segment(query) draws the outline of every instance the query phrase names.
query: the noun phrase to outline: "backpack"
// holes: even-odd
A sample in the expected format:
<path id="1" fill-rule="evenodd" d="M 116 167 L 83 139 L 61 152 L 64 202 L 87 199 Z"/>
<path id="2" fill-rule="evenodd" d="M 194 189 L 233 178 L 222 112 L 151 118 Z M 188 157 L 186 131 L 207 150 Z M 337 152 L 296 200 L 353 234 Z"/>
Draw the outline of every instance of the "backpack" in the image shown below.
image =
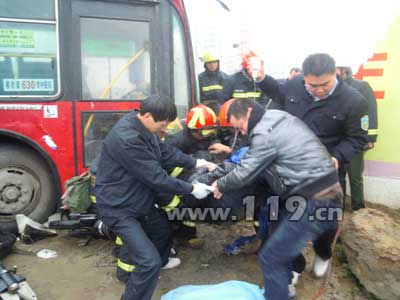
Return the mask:
<path id="1" fill-rule="evenodd" d="M 90 172 L 86 172 L 78 176 L 73 177 L 65 182 L 65 192 L 62 197 L 62 203 L 69 208 L 71 212 L 85 212 L 90 207 L 91 203 L 90 196 L 90 192 L 91 178 L 92 176 Z"/>

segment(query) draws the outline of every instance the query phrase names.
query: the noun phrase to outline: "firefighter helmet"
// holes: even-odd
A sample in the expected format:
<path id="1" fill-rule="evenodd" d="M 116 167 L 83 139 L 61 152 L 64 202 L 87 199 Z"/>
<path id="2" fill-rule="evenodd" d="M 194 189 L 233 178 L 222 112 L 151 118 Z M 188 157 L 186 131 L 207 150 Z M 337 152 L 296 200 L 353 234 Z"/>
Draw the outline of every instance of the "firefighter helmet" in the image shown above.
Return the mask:
<path id="1" fill-rule="evenodd" d="M 230 106 L 236 99 L 232 98 L 224 103 L 221 107 L 219 113 L 219 125 L 222 127 L 233 127 L 231 123 L 229 122 L 228 121 L 228 113 Z"/>
<path id="2" fill-rule="evenodd" d="M 214 111 L 210 108 L 202 104 L 200 104 L 190 109 L 186 116 L 186 124 L 189 129 L 195 130 L 211 128 L 215 128 L 216 126 L 216 115 Z"/>
<path id="3" fill-rule="evenodd" d="M 208 63 L 216 61 L 219 61 L 219 57 L 216 56 L 216 55 L 209 52 L 208 52 L 204 53 L 204 54 L 202 59 L 203 63 Z"/>

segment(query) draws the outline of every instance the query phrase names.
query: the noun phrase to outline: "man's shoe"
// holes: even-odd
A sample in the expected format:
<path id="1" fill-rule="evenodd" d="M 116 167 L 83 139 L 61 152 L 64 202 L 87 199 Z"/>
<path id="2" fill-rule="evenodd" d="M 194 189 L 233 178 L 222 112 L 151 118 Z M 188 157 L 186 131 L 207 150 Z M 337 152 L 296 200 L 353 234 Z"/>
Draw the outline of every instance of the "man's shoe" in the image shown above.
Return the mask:
<path id="1" fill-rule="evenodd" d="M 316 278 L 322 278 L 326 273 L 328 269 L 330 260 L 329 259 L 325 260 L 324 260 L 320 257 L 317 255 L 315 255 L 313 266 L 313 272 Z"/>
<path id="2" fill-rule="evenodd" d="M 293 284 L 289 284 L 291 285 L 288 285 L 288 295 L 289 300 L 295 300 L 297 295 L 296 292 L 296 288 Z"/>
<path id="3" fill-rule="evenodd" d="M 294 271 L 292 271 L 292 275 L 293 277 L 291 282 L 292 283 L 288 285 L 288 295 L 290 300 L 292 300 L 296 299 L 296 288 L 295 286 L 298 282 L 299 277 L 301 274 Z"/>
<path id="4" fill-rule="evenodd" d="M 302 273 L 300 273 L 293 271 L 292 270 L 292 275 L 293 277 L 291 283 L 291 284 L 296 285 L 297 285 L 299 278 L 301 274 Z"/>
<path id="5" fill-rule="evenodd" d="M 174 268 L 180 265 L 181 264 L 181 260 L 179 258 L 175 257 L 171 257 L 167 259 L 169 260 L 168 261 L 167 263 L 163 268 L 162 266 L 162 270 L 165 270 Z"/>

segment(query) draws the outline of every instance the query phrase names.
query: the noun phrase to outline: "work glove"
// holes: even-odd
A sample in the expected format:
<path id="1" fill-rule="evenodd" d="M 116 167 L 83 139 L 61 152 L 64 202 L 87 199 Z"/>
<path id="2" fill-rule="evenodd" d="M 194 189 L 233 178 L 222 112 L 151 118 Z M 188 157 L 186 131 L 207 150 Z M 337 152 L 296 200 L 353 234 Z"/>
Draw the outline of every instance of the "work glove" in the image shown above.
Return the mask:
<path id="1" fill-rule="evenodd" d="M 195 168 L 198 169 L 203 168 L 207 168 L 210 172 L 214 170 L 218 167 L 217 165 L 204 159 L 197 159 Z"/>
<path id="2" fill-rule="evenodd" d="M 193 190 L 191 193 L 195 198 L 199 199 L 203 199 L 207 197 L 212 191 L 213 193 L 214 188 L 208 185 L 202 183 L 196 182 L 197 183 L 193 183 Z"/>

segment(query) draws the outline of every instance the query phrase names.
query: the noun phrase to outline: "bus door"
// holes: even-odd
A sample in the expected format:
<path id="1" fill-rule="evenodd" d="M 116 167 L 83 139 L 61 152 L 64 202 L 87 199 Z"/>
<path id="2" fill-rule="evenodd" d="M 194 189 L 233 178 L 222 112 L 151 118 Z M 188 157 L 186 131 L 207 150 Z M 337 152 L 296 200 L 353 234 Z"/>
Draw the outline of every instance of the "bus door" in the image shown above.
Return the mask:
<path id="1" fill-rule="evenodd" d="M 72 17 L 73 25 L 72 34 L 73 52 L 80 57 L 74 57 L 73 85 L 76 89 L 75 94 L 79 98 L 74 100 L 75 117 L 76 151 L 77 157 L 75 169 L 81 172 L 87 167 L 100 151 L 103 140 L 109 131 L 122 115 L 139 107 L 141 101 L 151 94 L 164 89 L 158 81 L 162 71 L 155 68 L 157 53 L 160 47 L 155 43 L 161 40 L 161 31 L 156 20 L 157 1 L 136 1 L 132 3 L 89 1 L 73 1 L 72 6 Z"/>

